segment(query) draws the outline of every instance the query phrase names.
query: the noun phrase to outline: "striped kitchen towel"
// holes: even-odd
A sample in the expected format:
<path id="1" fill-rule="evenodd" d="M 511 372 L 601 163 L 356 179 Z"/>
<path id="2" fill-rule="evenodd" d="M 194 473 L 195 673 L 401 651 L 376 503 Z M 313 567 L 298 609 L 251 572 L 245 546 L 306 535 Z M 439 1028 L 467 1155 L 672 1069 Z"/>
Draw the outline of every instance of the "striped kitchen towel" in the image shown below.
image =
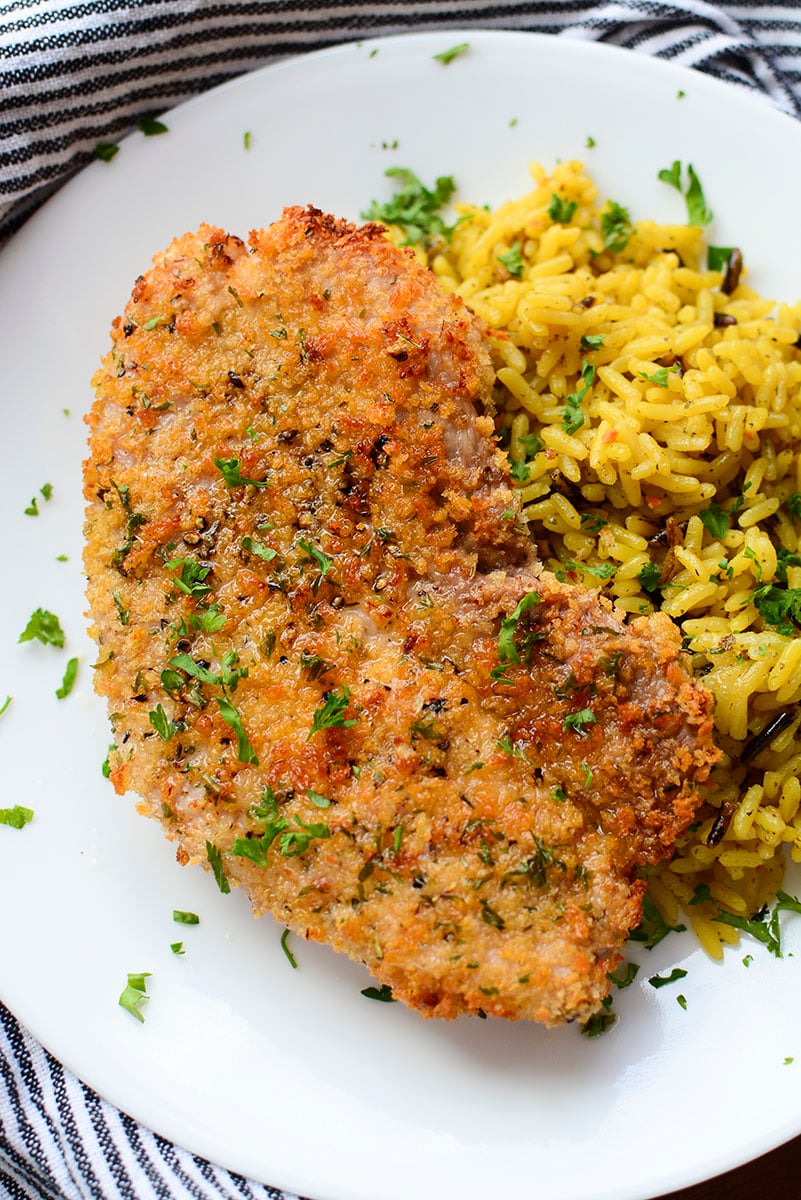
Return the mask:
<path id="1" fill-rule="evenodd" d="M 801 5 L 773 0 L 771 4 L 633 0 L 594 4 L 575 0 L 487 4 L 472 0 L 376 0 L 368 5 L 349 0 L 250 0 L 0 0 L 0 242 L 12 234 L 49 193 L 92 159 L 97 142 L 121 139 L 141 120 L 242 73 L 277 59 L 363 37 L 417 30 L 475 27 L 518 29 L 609 42 L 704 70 L 739 86 L 759 90 L 786 112 L 801 117 Z M 222 1170 L 156 1136 L 107 1104 L 42 1049 L 0 1004 L 0 1198 L 71 1200 L 283 1199 L 278 1190 Z"/>

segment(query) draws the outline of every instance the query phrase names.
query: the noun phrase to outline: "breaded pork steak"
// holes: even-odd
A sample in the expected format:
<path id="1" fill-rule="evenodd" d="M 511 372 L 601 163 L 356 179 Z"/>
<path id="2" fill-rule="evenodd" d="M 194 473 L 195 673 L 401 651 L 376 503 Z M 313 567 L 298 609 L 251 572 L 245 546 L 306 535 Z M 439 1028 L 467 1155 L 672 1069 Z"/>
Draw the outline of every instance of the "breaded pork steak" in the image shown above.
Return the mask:
<path id="1" fill-rule="evenodd" d="M 692 818 L 715 751 L 711 741 L 710 699 L 681 665 L 678 633 L 664 616 L 625 623 L 609 604 L 585 590 L 560 584 L 536 562 L 489 416 L 476 413 L 493 382 L 490 360 L 475 318 L 405 251 L 394 248 L 377 225 L 355 228 L 313 209 L 291 208 L 275 225 L 242 241 L 210 226 L 176 240 L 137 283 L 99 372 L 85 475 L 88 594 L 98 652 L 97 687 L 108 699 L 117 746 L 110 758 L 115 789 L 140 793 L 143 811 L 162 820 L 183 864 L 197 859 L 250 894 L 255 911 L 361 960 L 393 994 L 429 1017 L 479 1013 L 558 1024 L 597 1011 L 626 936 L 639 919 L 643 887 L 636 868 L 663 858 Z"/>

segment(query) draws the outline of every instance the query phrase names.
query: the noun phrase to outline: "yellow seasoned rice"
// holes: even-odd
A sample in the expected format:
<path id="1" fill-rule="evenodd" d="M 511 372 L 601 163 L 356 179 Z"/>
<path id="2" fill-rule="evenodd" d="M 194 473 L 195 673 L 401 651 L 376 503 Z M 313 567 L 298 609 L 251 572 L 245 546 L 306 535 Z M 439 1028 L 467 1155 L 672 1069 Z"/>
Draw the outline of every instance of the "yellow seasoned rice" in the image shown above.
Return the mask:
<path id="1" fill-rule="evenodd" d="M 726 295 L 721 271 L 706 269 L 707 251 L 700 227 L 638 221 L 623 246 L 605 247 L 613 239 L 594 185 L 579 162 L 565 162 L 549 173 L 533 164 L 534 190 L 491 211 L 463 204 L 452 240 L 430 251 L 431 268 L 489 325 L 497 373 L 496 398 L 503 441 L 508 447 L 532 532 L 546 565 L 564 577 L 601 589 L 628 613 L 649 612 L 656 603 L 681 626 L 696 672 L 715 696 L 717 740 L 724 753 L 693 830 L 650 882 L 650 897 L 669 924 L 684 913 L 707 952 L 718 959 L 739 932 L 715 919 L 720 909 L 750 917 L 780 889 L 787 855 L 801 863 L 801 630 L 790 616 L 777 616 L 775 606 L 792 598 L 786 589 L 801 589 L 801 351 L 801 306 L 766 301 L 742 282 Z M 789 724 L 755 756 L 753 738 L 783 712 Z"/>

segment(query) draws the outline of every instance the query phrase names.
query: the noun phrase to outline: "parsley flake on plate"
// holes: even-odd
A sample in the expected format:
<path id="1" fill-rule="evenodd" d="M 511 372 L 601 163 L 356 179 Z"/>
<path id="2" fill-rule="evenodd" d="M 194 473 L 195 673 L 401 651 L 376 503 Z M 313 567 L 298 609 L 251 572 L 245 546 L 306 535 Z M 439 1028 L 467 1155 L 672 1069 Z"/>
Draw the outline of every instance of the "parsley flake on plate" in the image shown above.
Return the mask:
<path id="1" fill-rule="evenodd" d="M 61 648 L 65 643 L 65 636 L 57 616 L 48 610 L 37 608 L 31 616 L 25 629 L 18 639 L 18 644 L 36 639 L 46 645 L 51 645 Z"/>
<path id="2" fill-rule="evenodd" d="M 436 179 L 433 191 L 428 189 L 410 169 L 401 167 L 390 167 L 385 172 L 385 176 L 397 180 L 400 188 L 389 201 L 382 204 L 373 199 L 369 208 L 360 214 L 364 219 L 397 226 L 404 232 L 406 246 L 424 241 L 429 242 L 439 236 L 449 239 L 456 225 L 447 226 L 439 214 L 440 210 L 450 201 L 456 189 L 455 181 L 452 176 L 441 176 Z"/>
<path id="3" fill-rule="evenodd" d="M 281 947 L 290 964 L 293 969 L 297 969 L 298 965 L 297 961 L 293 953 L 287 943 L 290 931 L 287 927 L 281 936 L 280 941 Z"/>
<path id="4" fill-rule="evenodd" d="M 221 893 L 226 894 L 230 893 L 230 885 L 225 874 L 222 862 L 221 852 L 214 844 L 207 840 L 205 844 L 207 859 L 212 870 L 214 878 Z"/>
<path id="5" fill-rule="evenodd" d="M 178 910 L 173 910 L 173 919 L 175 923 L 190 925 L 198 925 L 200 920 L 198 915 L 190 911 Z"/>
<path id="6" fill-rule="evenodd" d="M 162 122 L 150 116 L 147 116 L 140 119 L 139 124 L 139 129 L 146 137 L 157 136 L 168 132 L 168 126 Z"/>
<path id="7" fill-rule="evenodd" d="M 95 146 L 94 151 L 94 156 L 101 161 L 109 164 L 119 151 L 120 147 L 116 144 L 103 141 L 98 141 Z"/>
<path id="8" fill-rule="evenodd" d="M 120 995 L 118 1003 L 139 1021 L 144 1024 L 144 1017 L 141 1011 L 141 1006 L 150 998 L 146 992 L 146 979 L 150 977 L 150 971 L 140 973 L 129 973 L 127 977 L 128 981 L 126 986 Z"/>
<path id="9" fill-rule="evenodd" d="M 8 808 L 0 808 L 0 825 L 6 825 L 16 829 L 21 829 L 33 819 L 34 815 L 33 810 L 18 805 Z"/>
<path id="10" fill-rule="evenodd" d="M 379 987 L 371 986 L 361 990 L 361 994 L 367 998 L 377 1001 L 386 1002 L 394 1002 L 391 987 L 385 983 Z"/>
<path id="11" fill-rule="evenodd" d="M 439 62 L 443 65 L 448 65 L 457 58 L 465 54 L 469 49 L 469 43 L 465 42 L 456 45 L 444 51 L 432 56 L 434 60 Z"/>
<path id="12" fill-rule="evenodd" d="M 57 698 L 62 699 L 66 698 L 73 689 L 77 676 L 79 659 L 74 657 L 68 661 L 61 685 L 56 689 L 55 694 Z"/>
<path id="13" fill-rule="evenodd" d="M 687 971 L 680 968 L 675 968 L 666 976 L 655 975 L 648 978 L 648 983 L 657 990 L 675 982 L 687 976 Z"/>

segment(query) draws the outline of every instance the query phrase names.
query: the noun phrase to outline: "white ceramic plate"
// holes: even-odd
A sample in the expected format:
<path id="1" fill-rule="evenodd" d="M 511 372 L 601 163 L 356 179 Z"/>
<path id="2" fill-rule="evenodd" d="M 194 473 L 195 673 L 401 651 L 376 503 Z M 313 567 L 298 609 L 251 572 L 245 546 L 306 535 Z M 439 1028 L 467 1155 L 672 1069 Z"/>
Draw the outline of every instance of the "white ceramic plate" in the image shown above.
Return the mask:
<path id="1" fill-rule="evenodd" d="M 616 1000 L 620 1023 L 602 1039 L 493 1022 L 428 1023 L 402 1008 L 364 1000 L 365 972 L 324 948 L 292 942 L 301 966 L 293 972 L 279 947 L 280 928 L 268 918 L 253 922 L 244 895 L 221 896 L 203 871 L 179 869 L 158 827 L 136 816 L 132 799 L 117 799 L 99 769 L 110 737 L 102 705 L 91 693 L 92 648 L 83 631 L 80 474 L 89 381 L 135 278 L 172 236 L 207 220 L 241 233 L 277 217 L 283 204 L 309 202 L 354 219 L 373 197 L 390 195 L 383 173 L 390 164 L 408 165 L 427 180 L 453 172 L 462 197 L 490 203 L 527 189 L 527 161 L 585 156 L 603 192 L 644 216 L 683 220 L 682 199 L 656 178 L 675 157 L 695 164 L 717 218 L 710 235 L 717 244 L 741 244 L 756 287 L 788 300 L 797 294 L 801 243 L 801 128 L 751 97 L 694 73 L 594 44 L 512 33 L 427 34 L 345 47 L 252 75 L 173 111 L 166 136 L 129 138 L 112 164 L 95 163 L 46 206 L 13 241 L 0 260 L 0 312 L 3 460 L 0 483 L 6 575 L 1 594 L 0 691 L 15 697 L 0 723 L 4 803 L 32 806 L 36 820 L 21 832 L 0 826 L 0 995 L 44 1044 L 101 1094 L 163 1135 L 224 1165 L 319 1200 L 472 1200 L 498 1191 L 561 1200 L 642 1200 L 731 1168 L 801 1131 L 801 1030 L 797 1019 L 801 956 L 775 961 L 750 944 L 719 969 L 682 937 L 671 937 L 644 959 L 638 982 Z M 68 634 L 67 651 L 15 641 L 36 606 L 56 610 Z M 152 971 L 143 1027 L 116 1005 L 127 972 Z M 677 963 L 686 967 L 687 1012 L 676 1003 L 677 987 L 653 990 L 646 976 Z M 63 702 L 53 696 L 69 653 L 82 660 L 77 690 Z M 55 489 L 35 519 L 22 510 L 45 481 Z M 446 67 L 431 56 L 463 40 L 471 49 Z M 175 907 L 200 913 L 197 929 L 172 924 Z M 801 945 L 792 917 L 785 935 L 789 950 Z M 185 941 L 185 957 L 172 956 L 169 942 Z"/>

